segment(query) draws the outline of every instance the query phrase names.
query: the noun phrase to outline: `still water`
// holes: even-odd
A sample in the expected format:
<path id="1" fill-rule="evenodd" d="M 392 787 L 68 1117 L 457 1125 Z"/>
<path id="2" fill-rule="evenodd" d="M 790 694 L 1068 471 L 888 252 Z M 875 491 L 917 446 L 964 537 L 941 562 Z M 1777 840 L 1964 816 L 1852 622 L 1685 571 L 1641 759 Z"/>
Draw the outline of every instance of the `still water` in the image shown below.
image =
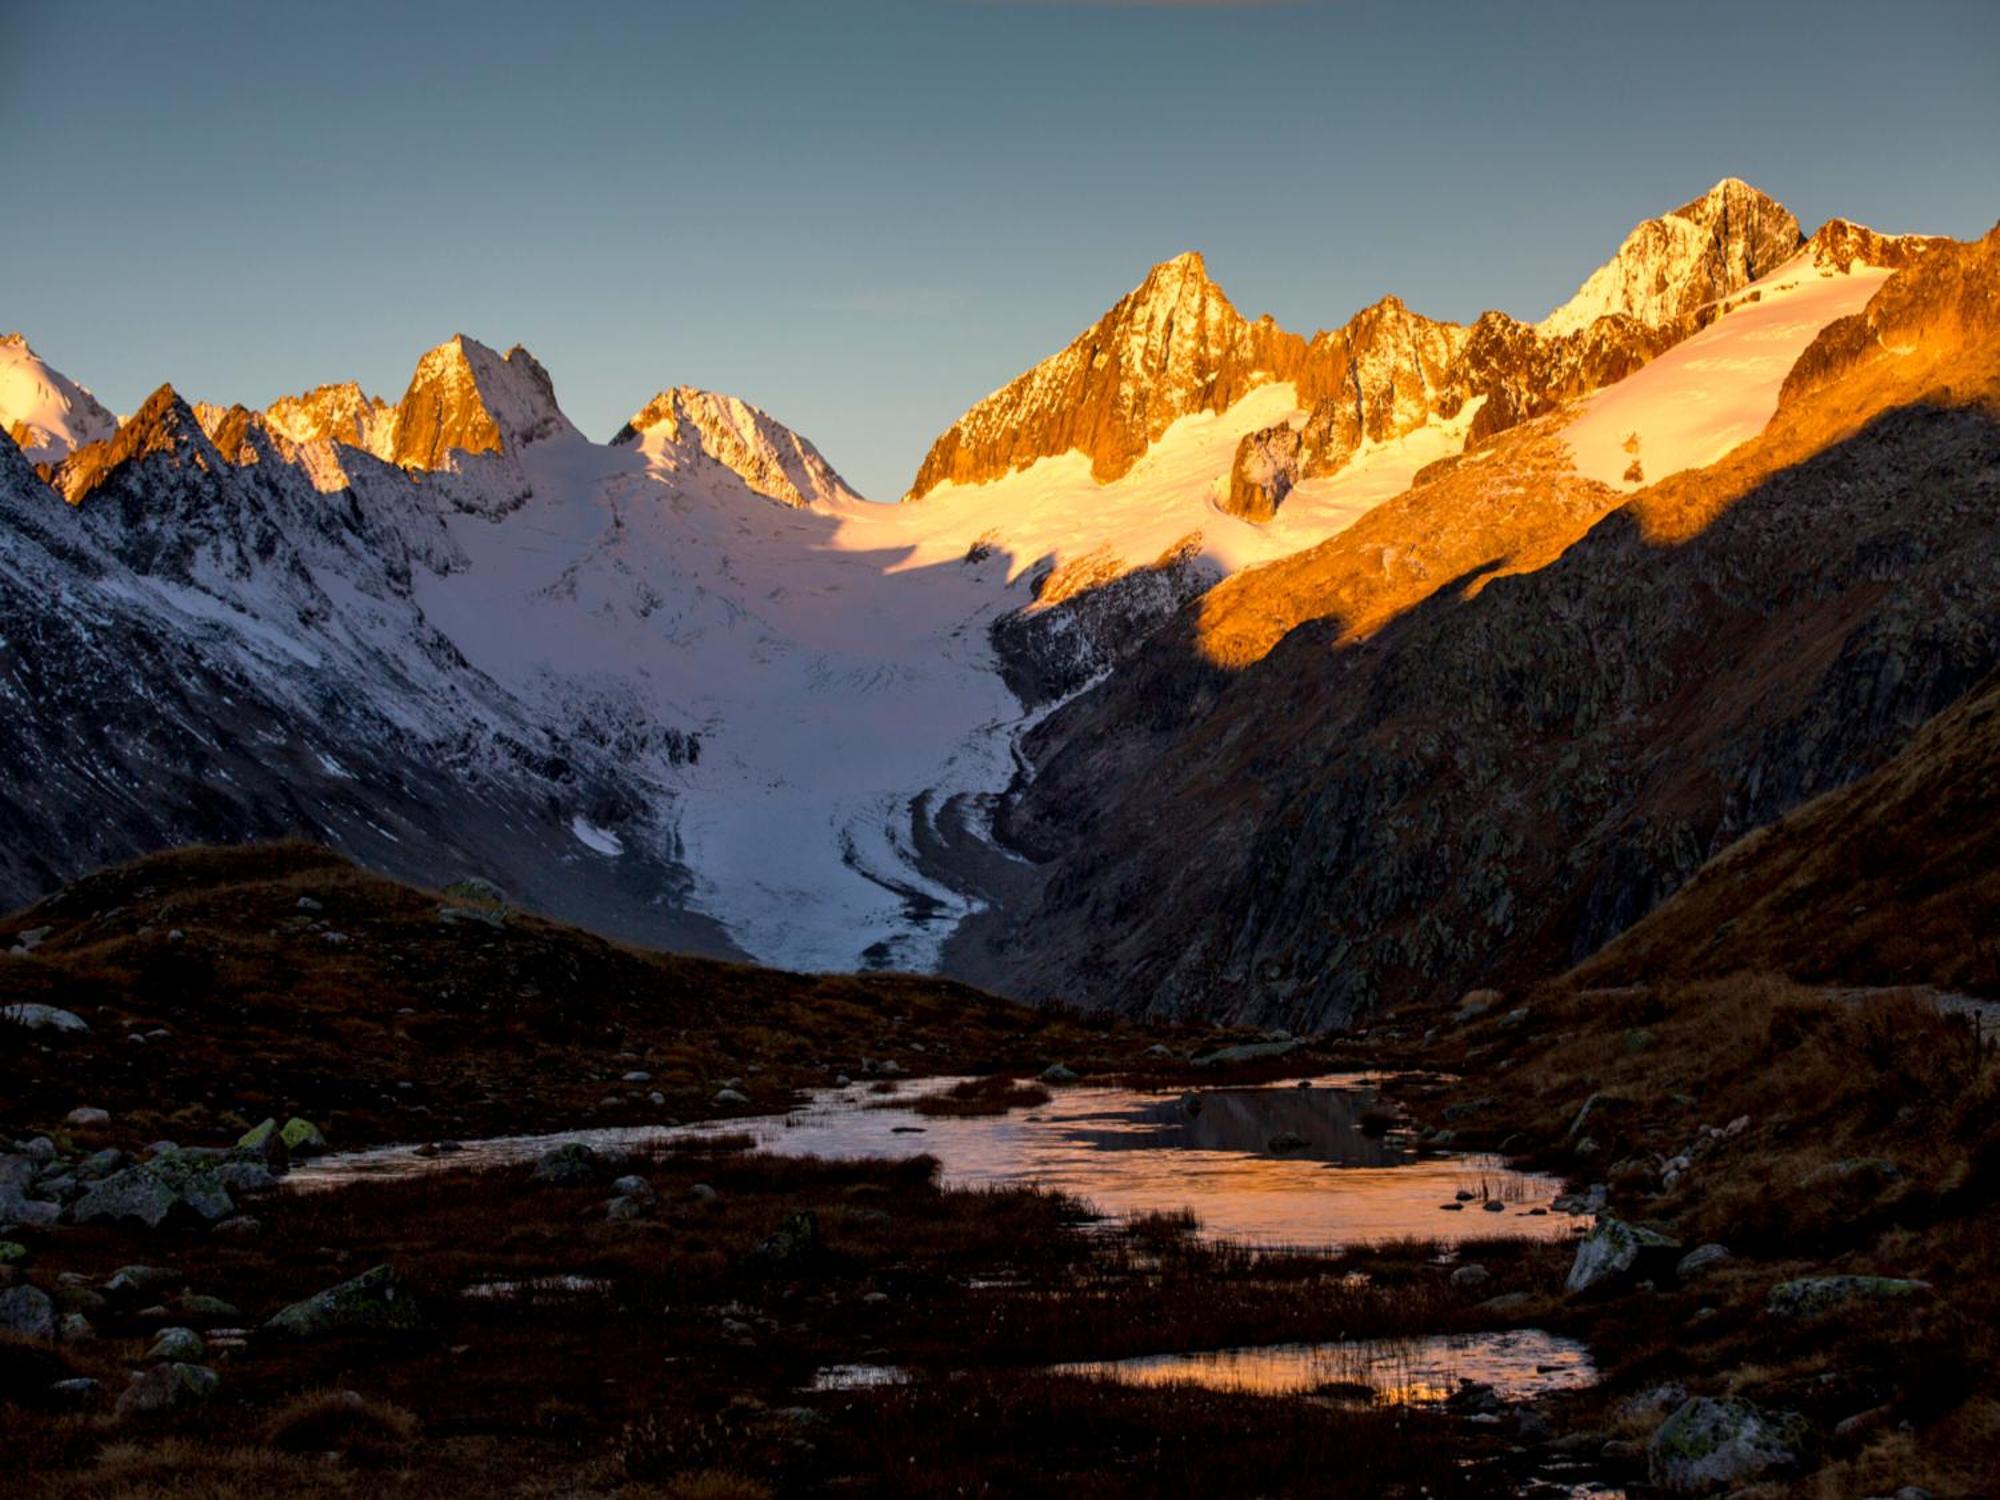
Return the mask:
<path id="1" fill-rule="evenodd" d="M 1578 1233 L 1584 1222 L 1548 1210 L 1561 1185 L 1554 1178 L 1510 1170 L 1494 1157 L 1423 1152 L 1401 1132 L 1364 1133 L 1362 1114 L 1379 1104 L 1376 1089 L 1364 1075 L 1331 1075 L 1280 1084 L 1198 1090 L 1193 1110 L 1180 1094 L 1087 1084 L 1055 1088 L 1048 1104 L 999 1116 L 960 1118 L 925 1116 L 911 1106 L 921 1095 L 944 1091 L 960 1080 L 928 1079 L 817 1090 L 789 1114 L 665 1126 L 585 1130 L 464 1142 L 458 1152 L 426 1158 L 407 1145 L 333 1155 L 297 1167 L 286 1181 L 295 1190 L 316 1190 L 364 1179 L 530 1161 L 555 1144 L 576 1140 L 608 1153 L 637 1152 L 719 1136 L 749 1136 L 758 1149 L 785 1155 L 875 1159 L 931 1155 L 948 1187 L 1036 1185 L 1072 1194 L 1111 1216 L 1191 1209 L 1207 1235 L 1265 1246 L 1328 1247 L 1412 1236 L 1452 1241 L 1499 1235 L 1562 1239 Z"/>

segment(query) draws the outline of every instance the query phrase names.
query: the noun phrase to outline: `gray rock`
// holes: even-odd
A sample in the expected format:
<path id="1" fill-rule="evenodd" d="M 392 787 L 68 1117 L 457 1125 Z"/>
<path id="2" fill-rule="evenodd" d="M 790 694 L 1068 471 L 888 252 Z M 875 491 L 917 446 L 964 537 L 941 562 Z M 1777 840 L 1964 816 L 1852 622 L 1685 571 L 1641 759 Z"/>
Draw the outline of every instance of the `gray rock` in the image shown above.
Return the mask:
<path id="1" fill-rule="evenodd" d="M 1800 1468 L 1812 1437 L 1805 1420 L 1793 1413 L 1768 1413 L 1742 1399 L 1719 1400 L 1699 1397 L 1684 1402 L 1655 1432 L 1647 1447 L 1648 1478 L 1653 1485 L 1669 1493 L 1690 1494 L 1786 1474 Z"/>
<path id="2" fill-rule="evenodd" d="M 1057 1062 L 1051 1064 L 1042 1071 L 1039 1078 L 1046 1083 L 1064 1084 L 1078 1081 L 1080 1075 L 1063 1063 Z"/>
<path id="3" fill-rule="evenodd" d="M 692 1200 L 703 1203 L 715 1203 L 721 1198 L 717 1190 L 707 1183 L 696 1183 L 689 1189 L 689 1195 Z"/>
<path id="4" fill-rule="evenodd" d="M 82 1018 L 70 1011 L 40 1003 L 15 1003 L 0 1008 L 0 1022 L 8 1022 L 29 1030 L 53 1030 L 70 1033 L 89 1031 L 89 1026 Z"/>
<path id="5" fill-rule="evenodd" d="M 64 1344 L 73 1344 L 87 1341 L 95 1336 L 95 1329 L 86 1316 L 79 1312 L 71 1312 L 63 1315 L 58 1325 L 58 1339 Z"/>
<path id="6" fill-rule="evenodd" d="M 105 1296 L 123 1303 L 137 1303 L 151 1299 L 181 1284 L 185 1278 L 177 1271 L 167 1268 L 135 1264 L 120 1268 L 104 1283 Z"/>
<path id="7" fill-rule="evenodd" d="M 115 1148 L 104 1148 L 82 1159 L 76 1169 L 78 1177 L 86 1182 L 99 1180 L 118 1170 L 126 1161 L 125 1153 Z"/>
<path id="8" fill-rule="evenodd" d="M 1807 1319 L 1819 1316 L 1847 1303 L 1862 1301 L 1907 1301 L 1927 1296 L 1933 1291 L 1929 1283 L 1919 1280 L 1868 1275 L 1837 1275 L 1794 1279 L 1774 1286 L 1768 1295 L 1766 1309 L 1771 1316 L 1789 1319 Z"/>
<path id="9" fill-rule="evenodd" d="M 133 1375 L 131 1383 L 115 1405 L 116 1416 L 127 1417 L 173 1410 L 208 1399 L 220 1386 L 220 1377 L 211 1369 L 197 1364 L 170 1363 L 157 1365 Z"/>
<path id="10" fill-rule="evenodd" d="M 0 1239 L 0 1267 L 9 1267 L 19 1265 L 25 1262 L 29 1255 L 28 1247 L 21 1242 L 9 1239 Z"/>
<path id="11" fill-rule="evenodd" d="M 1659 1233 L 1609 1217 L 1602 1217 L 1579 1244 L 1564 1287 L 1572 1295 L 1586 1294 L 1637 1278 L 1643 1269 L 1667 1257 L 1678 1258 L 1680 1242 Z"/>
<path id="12" fill-rule="evenodd" d="M 1483 1287 L 1492 1280 L 1491 1272 L 1481 1264 L 1474 1263 L 1461 1266 L 1452 1271 L 1449 1278 L 1450 1283 L 1456 1290 L 1473 1291 Z"/>
<path id="13" fill-rule="evenodd" d="M 610 1222 L 631 1222 L 646 1218 L 651 1210 L 651 1204 L 628 1196 L 617 1196 L 607 1203 L 606 1216 Z"/>
<path id="14" fill-rule="evenodd" d="M 601 1164 L 597 1152 L 581 1142 L 566 1142 L 546 1152 L 538 1159 L 531 1175 L 531 1181 L 561 1186 L 585 1185 L 596 1180 Z"/>
<path id="15" fill-rule="evenodd" d="M 277 1121 L 273 1118 L 267 1118 L 241 1136 L 237 1143 L 237 1149 L 271 1165 L 282 1165 L 289 1159 L 289 1151 L 285 1144 Z"/>
<path id="16" fill-rule="evenodd" d="M 92 1184 L 70 1212 L 77 1223 L 132 1220 L 156 1229 L 168 1216 L 183 1208 L 192 1216 L 212 1222 L 234 1212 L 234 1203 L 217 1172 L 207 1162 L 177 1152 L 162 1152 L 141 1165 L 125 1168 Z"/>
<path id="17" fill-rule="evenodd" d="M 107 1126 L 110 1122 L 110 1115 L 105 1109 L 81 1106 L 72 1110 L 65 1118 L 65 1124 L 77 1128 L 97 1128 Z"/>
<path id="18" fill-rule="evenodd" d="M 1302 1149 L 1308 1145 L 1306 1138 L 1295 1132 L 1287 1130 L 1273 1135 L 1267 1143 L 1267 1148 L 1271 1153 L 1282 1154 Z"/>
<path id="19" fill-rule="evenodd" d="M 53 1140 L 46 1136 L 38 1136 L 22 1144 L 20 1149 L 24 1155 L 39 1164 L 45 1165 L 54 1161 L 59 1157 L 60 1152 Z"/>
<path id="20" fill-rule="evenodd" d="M 101 1387 L 97 1380 L 89 1377 L 76 1377 L 55 1382 L 49 1388 L 51 1397 L 61 1406 L 75 1410 L 89 1409 L 97 1405 L 100 1399 Z"/>
<path id="21" fill-rule="evenodd" d="M 419 1331 L 424 1325 L 420 1308 L 391 1266 L 383 1265 L 282 1309 L 264 1324 L 266 1334 L 300 1340 L 336 1335 L 395 1335 Z"/>
<path id="22" fill-rule="evenodd" d="M 324 1153 L 329 1149 L 328 1143 L 319 1128 L 309 1120 L 295 1116 L 287 1120 L 278 1133 L 288 1152 L 294 1156 L 310 1156 Z"/>
<path id="23" fill-rule="evenodd" d="M 723 1107 L 738 1105 L 747 1105 L 751 1100 L 737 1088 L 725 1087 L 717 1091 L 711 1102 L 714 1106 Z"/>
<path id="24" fill-rule="evenodd" d="M 212 1231 L 218 1236 L 232 1240 L 243 1240 L 254 1239 L 262 1233 L 263 1226 L 260 1220 L 250 1215 L 237 1215 L 218 1222 Z"/>
<path id="25" fill-rule="evenodd" d="M 19 1285 L 0 1291 L 0 1330 L 30 1339 L 54 1341 L 58 1328 L 54 1303 L 46 1293 L 30 1285 Z"/>
<path id="26" fill-rule="evenodd" d="M 622 1081 L 629 1084 L 643 1084 L 652 1082 L 652 1076 L 650 1072 L 643 1070 L 632 1070 L 622 1075 Z"/>
<path id="27" fill-rule="evenodd" d="M 181 1326 L 162 1328 L 144 1357 L 148 1361 L 199 1363 L 207 1353 L 205 1342 L 195 1330 Z"/>
<path id="28" fill-rule="evenodd" d="M 233 1195 L 255 1194 L 275 1190 L 279 1181 L 263 1163 L 252 1161 L 228 1161 L 217 1167 L 216 1173 L 223 1186 Z"/>
<path id="29" fill-rule="evenodd" d="M 613 1193 L 647 1204 L 656 1201 L 657 1195 L 651 1184 L 645 1178 L 635 1175 L 629 1175 L 616 1178 L 610 1186 Z"/>
<path id="30" fill-rule="evenodd" d="M 1717 1265 L 1731 1258 L 1730 1253 L 1726 1247 L 1718 1243 L 1708 1243 L 1698 1247 L 1681 1258 L 1675 1267 L 1678 1279 L 1687 1280 L 1704 1274 Z"/>

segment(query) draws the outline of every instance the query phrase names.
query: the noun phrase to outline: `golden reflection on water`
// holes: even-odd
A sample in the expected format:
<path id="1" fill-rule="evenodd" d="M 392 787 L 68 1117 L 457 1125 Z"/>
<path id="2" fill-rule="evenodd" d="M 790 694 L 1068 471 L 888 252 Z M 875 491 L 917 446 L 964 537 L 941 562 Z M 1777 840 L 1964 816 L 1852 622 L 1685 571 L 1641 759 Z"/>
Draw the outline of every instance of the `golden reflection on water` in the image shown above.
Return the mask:
<path id="1" fill-rule="evenodd" d="M 1591 1384 L 1596 1375 L 1586 1350 L 1578 1344 L 1535 1329 L 1492 1334 L 1300 1344 L 1196 1352 L 1056 1366 L 1053 1372 L 1140 1386 L 1190 1385 L 1212 1390 L 1261 1395 L 1295 1395 L 1342 1387 L 1366 1387 L 1380 1403 L 1409 1404 L 1443 1401 L 1465 1380 L 1489 1384 L 1503 1400 L 1521 1400 Z"/>

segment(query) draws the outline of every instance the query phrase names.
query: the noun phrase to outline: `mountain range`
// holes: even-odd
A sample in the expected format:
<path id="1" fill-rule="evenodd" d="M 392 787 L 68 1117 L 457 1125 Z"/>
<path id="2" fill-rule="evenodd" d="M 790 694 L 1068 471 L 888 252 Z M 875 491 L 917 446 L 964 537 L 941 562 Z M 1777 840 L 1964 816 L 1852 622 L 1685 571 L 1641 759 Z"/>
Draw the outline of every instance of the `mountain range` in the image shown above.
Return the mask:
<path id="1" fill-rule="evenodd" d="M 1884 235 L 1838 219 L 1808 235 L 1774 199 L 1733 178 L 1635 230 L 1567 303 L 1536 324 L 1490 311 L 1467 326 L 1425 318 L 1391 296 L 1310 337 L 1237 313 L 1196 253 L 1165 261 L 1069 346 L 977 403 L 930 448 L 902 505 L 864 502 L 813 444 L 741 399 L 676 385 L 643 402 L 607 444 L 578 432 L 534 356 L 456 336 L 423 355 L 396 403 L 338 382 L 257 410 L 192 402 L 164 385 L 122 422 L 13 335 L 0 344 L 0 691 L 7 696 L 0 893 L 19 903 L 99 864 L 162 846 L 305 835 L 408 880 L 490 876 L 526 903 L 620 936 L 796 967 L 941 969 L 1026 997 L 1307 1026 L 1349 1023 L 1399 993 L 1440 993 L 1586 956 L 1639 920 L 1736 839 L 1876 769 L 1999 662 L 1996 242 Z"/>

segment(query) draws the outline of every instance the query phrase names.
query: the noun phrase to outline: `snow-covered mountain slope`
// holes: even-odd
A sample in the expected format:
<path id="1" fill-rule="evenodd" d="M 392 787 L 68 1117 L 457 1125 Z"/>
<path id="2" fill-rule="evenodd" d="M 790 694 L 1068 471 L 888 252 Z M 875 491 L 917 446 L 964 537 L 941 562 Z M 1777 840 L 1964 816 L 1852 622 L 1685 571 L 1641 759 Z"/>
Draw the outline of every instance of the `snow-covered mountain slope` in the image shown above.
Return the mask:
<path id="1" fill-rule="evenodd" d="M 920 502 L 887 507 L 858 500 L 814 446 L 745 402 L 674 386 L 645 406 L 609 446 L 582 437 L 534 357 L 457 337 L 426 354 L 394 407 L 347 383 L 251 410 L 192 407 L 163 389 L 122 429 L 67 456 L 45 487 L 16 453 L 5 476 L 11 589 L 0 602 L 17 688 L 8 789 L 19 821 L 7 889 L 22 897 L 89 865 L 165 842 L 305 832 L 406 877 L 486 873 L 547 910 L 637 938 L 724 947 L 797 968 L 932 967 L 956 922 L 1006 892 L 1013 864 L 985 835 L 1026 731 L 1223 577 L 1302 555 L 1367 523 L 1369 567 L 1404 573 L 1451 518 L 1417 505 L 1422 535 L 1371 519 L 1443 461 L 1474 464 L 1498 434 L 1539 416 L 1566 423 L 1580 462 L 1601 464 L 1595 430 L 1644 417 L 1644 467 L 1727 436 L 1678 414 L 1723 401 L 1736 425 L 1762 420 L 1792 352 L 1920 248 L 1848 226 L 1803 255 L 1795 277 L 1701 309 L 1659 339 L 1622 313 L 1554 338 L 1496 313 L 1465 329 L 1424 319 L 1388 298 L 1312 344 L 1234 315 L 1194 258 L 1166 263 L 1094 330 L 1106 363 L 1067 351 L 1025 386 L 1045 426 L 1009 447 L 997 406 L 960 435 L 1000 468 L 933 482 Z M 1264 455 L 1257 482 L 1284 490 L 1257 520 L 1240 513 L 1245 447 Z M 1654 356 L 1702 323 L 1713 325 L 1673 364 Z M 1559 409 L 1623 374 L 1595 404 Z M 1569 451 L 1543 434 L 1522 451 Z"/>
<path id="2" fill-rule="evenodd" d="M 658 395 L 635 415 L 611 440 L 614 447 L 638 443 L 652 465 L 684 470 L 705 462 L 718 464 L 738 475 L 753 491 L 784 504 L 798 507 L 823 506 L 860 499 L 811 443 L 742 399 L 681 385 Z"/>
<path id="3" fill-rule="evenodd" d="M 1823 327 L 1862 308 L 1893 272 L 1862 263 L 1842 272 L 1819 267 L 1810 253 L 1801 252 L 1755 283 L 1729 313 L 1625 379 L 1584 399 L 1563 431 L 1580 474 L 1629 491 L 1687 469 L 1705 467 L 1761 431 L 1777 408 L 1780 388 L 1796 360 Z"/>
<path id="4" fill-rule="evenodd" d="M 31 462 L 57 461 L 79 446 L 110 437 L 117 427 L 117 419 L 86 389 L 51 368 L 30 347 L 24 335 L 17 332 L 0 335 L 0 430 L 9 434 Z"/>

